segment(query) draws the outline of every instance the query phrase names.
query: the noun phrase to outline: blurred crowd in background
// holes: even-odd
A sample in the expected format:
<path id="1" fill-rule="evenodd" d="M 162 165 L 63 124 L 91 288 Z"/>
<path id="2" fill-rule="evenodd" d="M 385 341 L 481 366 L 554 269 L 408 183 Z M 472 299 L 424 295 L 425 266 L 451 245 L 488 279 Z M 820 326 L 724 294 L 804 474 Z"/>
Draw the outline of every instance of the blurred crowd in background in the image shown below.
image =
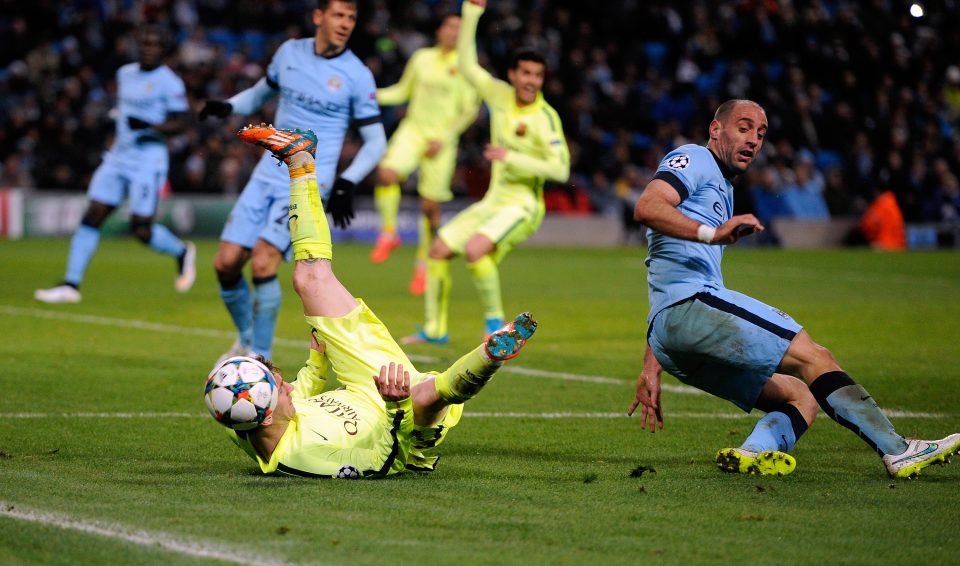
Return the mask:
<path id="1" fill-rule="evenodd" d="M 682 143 L 703 143 L 714 108 L 728 98 L 752 98 L 765 106 L 771 126 L 764 151 L 748 175 L 737 181 L 737 212 L 755 211 L 765 222 L 774 217 L 815 218 L 859 215 L 878 194 L 891 190 L 907 222 L 960 222 L 960 25 L 960 0 L 939 1 L 920 17 L 911 16 L 910 3 L 893 0 L 744 0 L 727 2 L 639 0 L 492 0 L 478 32 L 483 65 L 503 78 L 511 51 L 519 45 L 540 49 L 547 57 L 549 72 L 543 93 L 561 116 L 571 150 L 573 175 L 567 185 L 550 187 L 547 206 L 556 212 L 623 215 L 653 174 L 663 153 Z M 195 111 L 206 98 L 226 99 L 261 78 L 275 48 L 286 38 L 312 36 L 312 0 L 269 2 L 239 0 L 0 0 L 0 177 L 0 186 L 83 191 L 114 133 L 111 118 L 117 67 L 136 58 L 135 31 L 142 22 L 166 23 L 175 38 L 169 64 L 184 80 Z M 175 193 L 240 193 L 259 154 L 232 139 L 233 132 L 245 123 L 273 117 L 273 102 L 256 116 L 207 121 L 171 141 L 171 185 Z M 441 1 L 359 0 L 359 23 L 349 45 L 373 71 L 380 87 L 395 83 L 413 50 L 431 43 L 438 15 L 459 9 L 458 3 Z M 476 197 L 486 188 L 482 148 L 489 136 L 484 112 L 463 137 L 455 192 Z M 389 135 L 403 109 L 383 109 Z M 343 148 L 346 161 L 358 147 L 354 138 Z"/>

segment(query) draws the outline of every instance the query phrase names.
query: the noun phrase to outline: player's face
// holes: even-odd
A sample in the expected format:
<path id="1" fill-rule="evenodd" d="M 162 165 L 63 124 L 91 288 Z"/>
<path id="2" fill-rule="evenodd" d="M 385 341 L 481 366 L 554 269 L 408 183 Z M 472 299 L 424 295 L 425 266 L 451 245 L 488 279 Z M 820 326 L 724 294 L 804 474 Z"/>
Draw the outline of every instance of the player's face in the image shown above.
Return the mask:
<path id="1" fill-rule="evenodd" d="M 459 32 L 461 20 L 458 16 L 449 16 L 444 19 L 442 24 L 437 30 L 436 34 L 437 40 L 437 45 L 442 48 L 451 50 L 455 48 Z"/>
<path id="2" fill-rule="evenodd" d="M 161 34 L 153 33 L 144 33 L 138 43 L 139 62 L 142 69 L 149 70 L 158 67 L 162 61 L 163 55 L 163 44 Z"/>
<path id="3" fill-rule="evenodd" d="M 325 54 L 334 54 L 344 50 L 357 22 L 357 7 L 353 2 L 331 1 L 326 10 L 314 10 L 313 21 L 317 28 L 317 37 L 326 43 Z"/>
<path id="4" fill-rule="evenodd" d="M 723 123 L 715 120 L 711 123 L 710 130 L 711 144 L 721 161 L 728 168 L 740 173 L 745 172 L 757 156 L 762 146 L 768 127 L 766 116 L 762 108 L 753 104 L 742 103 L 735 106 Z"/>
<path id="5" fill-rule="evenodd" d="M 281 375 L 275 371 L 273 373 L 277 387 L 279 391 L 277 404 L 274 410 L 274 414 L 278 415 L 291 416 L 295 413 L 292 400 L 291 394 L 294 389 L 292 385 L 284 381 Z"/>
<path id="6" fill-rule="evenodd" d="M 510 82 L 515 88 L 517 101 L 522 105 L 530 104 L 534 102 L 544 83 L 545 73 L 545 65 L 540 62 L 521 60 L 515 69 L 508 70 L 508 78 Z"/>

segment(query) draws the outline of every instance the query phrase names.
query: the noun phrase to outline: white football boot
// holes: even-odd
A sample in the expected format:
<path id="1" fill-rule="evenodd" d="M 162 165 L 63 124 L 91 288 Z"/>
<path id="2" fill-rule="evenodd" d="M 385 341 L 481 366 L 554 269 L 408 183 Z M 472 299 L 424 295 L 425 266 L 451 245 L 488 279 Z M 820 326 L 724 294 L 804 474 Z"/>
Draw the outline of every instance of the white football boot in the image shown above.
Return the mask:
<path id="1" fill-rule="evenodd" d="M 62 284 L 48 289 L 37 289 L 34 294 L 34 298 L 39 301 L 46 303 L 53 304 L 80 303 L 82 297 L 78 289 L 66 284 Z"/>
<path id="2" fill-rule="evenodd" d="M 921 469 L 933 464 L 940 464 L 949 463 L 949 457 L 960 452 L 960 433 L 956 433 L 939 440 L 929 440 L 908 439 L 908 449 L 903 453 L 898 455 L 884 455 L 882 460 L 890 477 L 895 478 L 912 478 L 918 476 Z"/>
<path id="3" fill-rule="evenodd" d="M 185 242 L 185 252 L 181 268 L 175 283 L 175 287 L 176 291 L 183 293 L 187 292 L 194 284 L 196 277 L 196 246 L 191 242 Z"/>

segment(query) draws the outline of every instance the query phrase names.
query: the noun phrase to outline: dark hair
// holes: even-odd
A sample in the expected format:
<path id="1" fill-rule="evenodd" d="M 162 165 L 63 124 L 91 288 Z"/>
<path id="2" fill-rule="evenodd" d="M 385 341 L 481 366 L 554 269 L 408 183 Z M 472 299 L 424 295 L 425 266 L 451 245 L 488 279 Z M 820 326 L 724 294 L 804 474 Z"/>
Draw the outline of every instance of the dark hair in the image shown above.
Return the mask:
<path id="1" fill-rule="evenodd" d="M 762 110 L 763 108 L 757 103 L 748 99 L 732 99 L 726 101 L 719 106 L 716 111 L 713 119 L 722 123 L 726 120 L 735 107 L 741 104 L 750 104 L 756 106 Z"/>
<path id="2" fill-rule="evenodd" d="M 448 19 L 453 17 L 457 18 L 461 18 L 461 14 L 457 12 L 451 11 L 446 11 L 439 13 L 435 20 L 435 24 L 433 27 L 434 30 L 438 30 Z"/>
<path id="3" fill-rule="evenodd" d="M 326 10 L 332 2 L 338 1 L 351 4 L 356 4 L 356 0 L 317 0 L 317 9 L 321 11 L 326 11 Z"/>
<path id="4" fill-rule="evenodd" d="M 169 29 L 162 25 L 158 24 L 146 24 L 139 27 L 136 34 L 137 42 L 141 43 L 147 35 L 155 35 L 159 36 L 162 47 L 165 52 L 169 50 L 172 44 L 172 38 Z"/>
<path id="5" fill-rule="evenodd" d="M 518 69 L 520 61 L 530 61 L 544 65 L 546 68 L 546 59 L 540 52 L 530 48 L 520 48 L 513 53 L 509 69 Z"/>

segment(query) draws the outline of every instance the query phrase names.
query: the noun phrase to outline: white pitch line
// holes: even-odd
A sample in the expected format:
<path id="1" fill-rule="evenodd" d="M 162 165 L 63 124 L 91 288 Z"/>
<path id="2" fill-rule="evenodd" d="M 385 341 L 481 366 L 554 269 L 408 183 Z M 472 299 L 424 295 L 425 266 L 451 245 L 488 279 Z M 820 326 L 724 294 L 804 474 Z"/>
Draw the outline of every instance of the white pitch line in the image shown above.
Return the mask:
<path id="1" fill-rule="evenodd" d="M 19 510 L 16 505 L 0 501 L 0 516 L 25 521 L 47 525 L 62 529 L 76 531 L 118 540 L 146 547 L 159 547 L 168 551 L 192 557 L 211 559 L 253 566 L 268 564 L 273 565 L 283 565 L 290 564 L 265 557 L 248 554 L 241 554 L 214 544 L 177 538 L 165 533 L 146 531 L 108 523 L 78 520 L 64 515 L 48 512 Z"/>
<path id="2" fill-rule="evenodd" d="M 160 418 L 165 419 L 192 418 L 203 419 L 208 418 L 206 413 L 164 412 L 72 412 L 56 413 L 22 412 L 20 413 L 0 413 L 0 420 L 11 419 L 81 418 L 126 419 L 144 418 L 149 419 Z M 479 412 L 467 411 L 463 414 L 469 418 L 499 418 L 554 419 L 600 418 L 604 419 L 627 418 L 625 412 Z M 747 418 L 756 418 L 758 416 L 740 412 L 681 412 L 669 413 L 664 414 L 665 418 L 689 419 L 718 419 L 725 420 Z M 900 410 L 884 410 L 887 417 L 898 418 L 936 419 L 951 418 L 955 415 L 943 413 L 917 412 Z"/>
<path id="3" fill-rule="evenodd" d="M 0 305 L 0 315 L 16 316 L 68 321 L 73 322 L 150 331 L 180 335 L 190 335 L 219 338 L 230 340 L 236 339 L 236 333 L 213 329 L 156 323 L 133 319 L 127 319 L 72 313 L 35 308 L 26 308 L 9 305 Z M 632 386 L 634 382 L 604 376 L 588 375 L 560 372 L 554 372 L 513 365 L 505 365 L 500 371 L 528 376 L 562 380 L 623 386 Z M 663 384 L 662 390 L 680 394 L 705 395 L 702 391 L 683 385 Z M 306 346 L 306 340 L 298 340 L 275 338 L 274 343 L 278 346 L 302 349 Z M 434 363 L 440 360 L 436 357 L 417 355 L 407 355 L 413 362 Z"/>

